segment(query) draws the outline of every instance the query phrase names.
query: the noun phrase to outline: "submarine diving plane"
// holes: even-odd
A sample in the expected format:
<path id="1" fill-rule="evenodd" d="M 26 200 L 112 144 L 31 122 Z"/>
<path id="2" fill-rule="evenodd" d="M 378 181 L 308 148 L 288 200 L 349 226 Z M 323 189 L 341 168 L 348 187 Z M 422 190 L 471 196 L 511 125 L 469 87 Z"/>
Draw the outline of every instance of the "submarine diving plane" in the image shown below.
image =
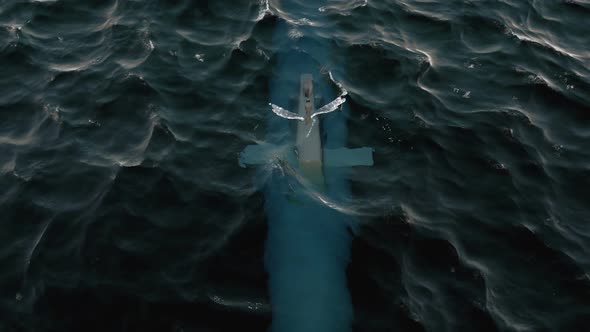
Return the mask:
<path id="1" fill-rule="evenodd" d="M 314 104 L 316 100 L 313 89 L 313 74 L 305 73 L 300 76 L 300 82 L 298 104 L 298 112 L 294 113 L 274 104 L 269 103 L 273 112 L 280 117 L 291 120 L 298 120 L 296 131 L 296 139 L 293 151 L 289 146 L 281 148 L 268 144 L 250 145 L 246 147 L 239 157 L 240 164 L 243 168 L 247 165 L 260 165 L 269 163 L 276 159 L 283 161 L 297 161 L 296 165 L 308 181 L 320 188 L 324 187 L 322 167 L 373 166 L 372 154 L 374 149 L 365 147 L 352 149 L 344 148 L 330 149 L 326 148 L 322 149 L 322 143 L 320 131 L 319 115 L 330 113 L 338 110 L 341 105 L 345 103 L 347 94 L 345 90 L 334 100 L 316 110 Z"/>

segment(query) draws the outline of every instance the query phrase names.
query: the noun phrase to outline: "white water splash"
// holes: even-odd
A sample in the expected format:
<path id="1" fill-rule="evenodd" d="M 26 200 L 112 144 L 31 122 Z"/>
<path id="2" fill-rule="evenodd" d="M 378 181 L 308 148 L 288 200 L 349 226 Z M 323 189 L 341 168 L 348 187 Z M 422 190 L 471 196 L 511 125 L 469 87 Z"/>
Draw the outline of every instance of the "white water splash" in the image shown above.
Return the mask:
<path id="1" fill-rule="evenodd" d="M 271 13 L 269 4 L 268 0 L 259 0 L 259 2 L 260 10 L 257 19 L 256 17 L 256 21 L 259 21 L 263 19 L 266 15 Z"/>
<path id="2" fill-rule="evenodd" d="M 334 111 L 337 110 L 339 106 L 346 102 L 346 100 L 343 95 L 338 96 L 336 99 L 320 108 L 314 112 L 311 116 L 313 118 L 319 115 L 329 113 Z"/>
<path id="3" fill-rule="evenodd" d="M 295 29 L 297 28 L 293 28 L 288 31 L 288 37 L 292 39 L 298 39 L 302 37 L 303 35 L 303 33 L 299 30 Z"/>
<path id="4" fill-rule="evenodd" d="M 270 105 L 272 111 L 279 116 L 288 119 L 292 120 L 291 119 L 295 120 L 304 121 L 304 117 L 292 112 L 285 110 L 287 109 L 281 108 L 281 107 L 271 103 L 268 104 Z"/>
<path id="5" fill-rule="evenodd" d="M 306 135 L 306 137 L 310 137 L 308 136 L 310 135 L 313 128 L 316 122 L 316 119 L 314 118 L 313 117 L 312 122 Z"/>
<path id="6" fill-rule="evenodd" d="M 340 96 L 343 97 L 347 95 L 348 93 L 348 92 L 343 86 L 341 83 L 335 80 L 331 71 L 328 71 L 329 77 L 331 81 L 339 87 L 340 91 Z"/>

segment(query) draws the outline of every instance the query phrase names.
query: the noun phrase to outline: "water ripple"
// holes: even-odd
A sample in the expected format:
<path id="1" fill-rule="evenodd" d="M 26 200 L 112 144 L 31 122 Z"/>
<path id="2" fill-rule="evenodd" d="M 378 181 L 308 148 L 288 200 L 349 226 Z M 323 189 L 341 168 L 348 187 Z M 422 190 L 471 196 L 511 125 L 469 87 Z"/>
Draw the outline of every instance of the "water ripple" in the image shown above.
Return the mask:
<path id="1" fill-rule="evenodd" d="M 269 321 L 263 253 L 266 230 L 261 180 L 282 169 L 285 180 L 303 187 L 308 198 L 359 218 L 349 272 L 357 331 L 492 331 L 583 330 L 590 314 L 587 304 L 590 293 L 590 230 L 588 220 L 590 73 L 586 23 L 590 8 L 586 1 L 435 2 L 431 1 L 330 1 L 320 4 L 297 1 L 129 1 L 112 0 L 88 3 L 63 0 L 31 1 L 0 1 L 0 186 L 1 244 L 0 309 L 8 314 L 0 328 L 19 331 L 87 329 L 89 320 L 99 330 L 231 330 L 236 323 L 253 330 L 266 330 Z M 316 59 L 326 82 L 332 82 L 348 93 L 350 147 L 375 147 L 375 166 L 350 169 L 352 196 L 336 200 L 312 188 L 295 170 L 283 164 L 263 170 L 241 169 L 236 158 L 245 145 L 264 142 L 269 85 L 278 57 L 296 42 L 305 53 L 321 42 L 333 46 L 332 57 Z M 284 44 L 273 44 L 273 35 L 280 20 L 289 22 Z"/>

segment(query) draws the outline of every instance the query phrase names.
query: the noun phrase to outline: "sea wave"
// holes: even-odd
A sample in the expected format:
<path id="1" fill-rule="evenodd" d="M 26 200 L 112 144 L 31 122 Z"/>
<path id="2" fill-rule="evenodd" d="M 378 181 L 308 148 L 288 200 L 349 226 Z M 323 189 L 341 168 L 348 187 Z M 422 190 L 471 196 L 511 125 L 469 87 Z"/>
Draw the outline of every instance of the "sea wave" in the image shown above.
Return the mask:
<path id="1" fill-rule="evenodd" d="M 259 170 L 239 168 L 237 155 L 246 145 L 264 142 L 270 80 L 278 57 L 292 43 L 332 45 L 331 58 L 316 59 L 326 77 L 347 93 L 349 147 L 373 146 L 375 166 L 350 169 L 352 196 L 344 201 L 332 199 L 300 181 L 309 197 L 360 219 L 360 227 L 354 241 L 349 277 L 357 331 L 485 330 L 490 331 L 579 330 L 590 317 L 590 232 L 587 207 L 589 167 L 590 56 L 586 29 L 590 6 L 584 1 L 433 2 L 429 1 L 332 1 L 318 6 L 301 1 L 178 2 L 109 0 L 97 1 L 0 1 L 0 210 L 2 230 L 0 260 L 5 268 L 0 274 L 2 323 L 3 330 L 82 330 L 91 325 L 100 330 L 229 330 L 236 324 L 263 331 L 270 323 L 263 257 L 266 228 Z M 279 20 L 291 23 L 283 45 L 274 45 L 272 36 Z M 298 180 L 302 176 L 290 168 L 285 176 Z"/>

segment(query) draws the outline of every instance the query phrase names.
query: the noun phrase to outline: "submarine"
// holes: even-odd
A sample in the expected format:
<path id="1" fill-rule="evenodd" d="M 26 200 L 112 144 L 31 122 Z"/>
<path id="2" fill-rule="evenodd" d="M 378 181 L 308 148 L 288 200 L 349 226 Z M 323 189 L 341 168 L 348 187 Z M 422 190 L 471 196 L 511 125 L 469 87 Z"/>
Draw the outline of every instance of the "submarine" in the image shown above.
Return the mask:
<path id="1" fill-rule="evenodd" d="M 352 198 L 348 176 L 351 167 L 368 167 L 373 165 L 373 147 L 347 148 L 349 109 L 346 104 L 347 92 L 325 68 L 330 65 L 331 43 L 327 40 L 312 38 L 290 38 L 292 29 L 303 29 L 290 19 L 279 19 L 273 35 L 273 43 L 277 44 L 276 64 L 269 79 L 269 107 L 263 110 L 266 114 L 266 132 L 263 142 L 246 146 L 237 156 L 240 167 L 256 167 L 255 178 L 264 194 L 264 208 L 268 226 L 264 261 L 268 279 L 268 289 L 272 317 L 270 332 L 336 332 L 352 331 L 353 309 L 347 282 L 346 269 L 349 263 L 352 238 L 358 217 L 347 209 L 346 204 Z"/>

